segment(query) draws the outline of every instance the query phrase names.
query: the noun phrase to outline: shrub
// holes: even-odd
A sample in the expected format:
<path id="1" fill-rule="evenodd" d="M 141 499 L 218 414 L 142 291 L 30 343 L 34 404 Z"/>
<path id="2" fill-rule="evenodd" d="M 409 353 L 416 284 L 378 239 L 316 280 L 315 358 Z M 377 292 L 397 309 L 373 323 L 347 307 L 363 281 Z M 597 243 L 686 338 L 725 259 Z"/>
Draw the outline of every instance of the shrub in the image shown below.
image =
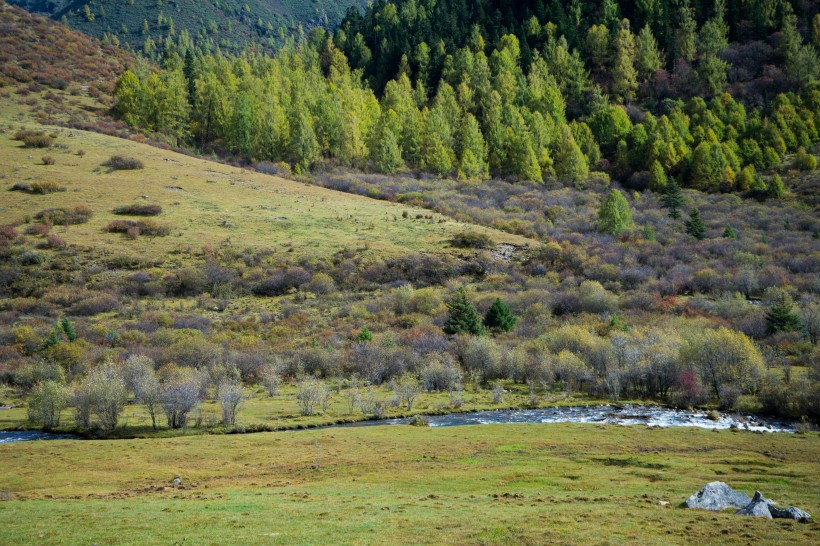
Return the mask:
<path id="1" fill-rule="evenodd" d="M 51 181 L 38 181 L 30 184 L 26 183 L 17 183 L 12 186 L 11 191 L 19 191 L 32 194 L 41 194 L 39 195 L 54 193 L 66 190 L 59 183 Z"/>
<path id="2" fill-rule="evenodd" d="M 169 225 L 159 223 L 153 220 L 142 220 L 138 221 L 124 220 L 112 220 L 103 230 L 110 233 L 123 233 L 133 238 L 140 235 L 159 236 L 166 236 L 170 234 L 171 229 Z"/>
<path id="3" fill-rule="evenodd" d="M 14 139 L 22 141 L 26 148 L 48 148 L 53 145 L 56 138 L 41 131 L 21 130 L 15 133 Z"/>
<path id="4" fill-rule="evenodd" d="M 120 215 L 143 216 L 155 216 L 161 214 L 162 210 L 162 206 L 155 204 L 132 204 L 118 207 L 114 209 L 113 213 Z"/>
<path id="5" fill-rule="evenodd" d="M 96 294 L 83 299 L 72 305 L 69 309 L 70 315 L 83 316 L 90 316 L 113 311 L 119 309 L 119 303 L 116 297 L 110 294 Z"/>
<path id="6" fill-rule="evenodd" d="M 37 383 L 34 387 L 28 400 L 27 415 L 30 422 L 41 425 L 45 429 L 51 429 L 59 426 L 61 413 L 67 404 L 68 398 L 65 388 L 62 384 L 52 380 L 45 380 Z"/>
<path id="7" fill-rule="evenodd" d="M 42 157 L 42 163 L 45 165 L 52 165 L 56 164 L 56 159 L 52 156 L 47 155 Z"/>
<path id="8" fill-rule="evenodd" d="M 816 157 L 812 154 L 808 153 L 804 148 L 800 148 L 796 156 L 795 161 L 795 167 L 800 170 L 805 171 L 814 171 L 817 167 L 817 162 Z"/>
<path id="9" fill-rule="evenodd" d="M 36 213 L 34 218 L 42 222 L 54 225 L 77 225 L 87 223 L 93 215 L 92 209 L 86 205 L 78 205 L 71 210 L 62 208 L 45 209 Z"/>
<path id="10" fill-rule="evenodd" d="M 489 249 L 495 246 L 491 238 L 485 234 L 472 231 L 465 231 L 455 234 L 451 240 L 452 247 L 461 248 Z"/>
<path id="11" fill-rule="evenodd" d="M 111 169 L 112 171 L 117 170 L 136 170 L 144 168 L 144 164 L 139 160 L 133 157 L 129 156 L 113 155 L 105 162 L 102 165 Z"/>

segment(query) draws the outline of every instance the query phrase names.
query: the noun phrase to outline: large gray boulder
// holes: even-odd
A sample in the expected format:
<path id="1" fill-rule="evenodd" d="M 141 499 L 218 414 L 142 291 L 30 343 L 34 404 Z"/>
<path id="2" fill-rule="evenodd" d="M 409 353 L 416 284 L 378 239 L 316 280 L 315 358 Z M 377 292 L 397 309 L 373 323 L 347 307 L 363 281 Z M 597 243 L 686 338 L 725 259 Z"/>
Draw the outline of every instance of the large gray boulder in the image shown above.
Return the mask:
<path id="1" fill-rule="evenodd" d="M 752 500 L 748 495 L 734 490 L 726 484 L 722 482 L 711 482 L 690 497 L 685 502 L 685 507 L 690 508 L 703 509 L 715 511 L 720 511 L 727 508 L 731 508 L 742 509 L 748 506 Z"/>
<path id="2" fill-rule="evenodd" d="M 741 515 L 763 517 L 768 519 L 772 519 L 772 515 L 770 511 L 770 505 L 772 501 L 765 499 L 759 491 L 756 491 L 752 501 L 746 506 L 735 513 Z"/>

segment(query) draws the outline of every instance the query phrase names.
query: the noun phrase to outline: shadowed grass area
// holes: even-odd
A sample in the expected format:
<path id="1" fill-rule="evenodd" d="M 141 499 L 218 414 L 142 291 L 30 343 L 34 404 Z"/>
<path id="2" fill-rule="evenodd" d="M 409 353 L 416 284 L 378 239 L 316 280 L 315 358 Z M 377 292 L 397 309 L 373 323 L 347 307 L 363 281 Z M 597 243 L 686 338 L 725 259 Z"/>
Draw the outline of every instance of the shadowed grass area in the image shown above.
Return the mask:
<path id="1" fill-rule="evenodd" d="M 460 544 L 625 543 L 659 544 L 710 543 L 815 543 L 820 526 L 680 509 L 677 505 L 706 482 L 720 479 L 749 494 L 758 487 L 771 499 L 816 513 L 820 507 L 820 490 L 816 468 L 820 436 L 757 433 L 566 424 L 562 425 L 511 425 L 434 429 L 404 426 L 257 434 L 248 436 L 203 436 L 153 440 L 28 442 L 0 446 L 0 464 L 4 469 L 4 497 L 0 518 L 4 539 L 12 543 L 53 543 L 142 544 L 187 542 L 201 544 L 236 543 L 295 544 L 346 543 Z M 183 484 L 175 488 L 170 481 L 179 474 Z"/>

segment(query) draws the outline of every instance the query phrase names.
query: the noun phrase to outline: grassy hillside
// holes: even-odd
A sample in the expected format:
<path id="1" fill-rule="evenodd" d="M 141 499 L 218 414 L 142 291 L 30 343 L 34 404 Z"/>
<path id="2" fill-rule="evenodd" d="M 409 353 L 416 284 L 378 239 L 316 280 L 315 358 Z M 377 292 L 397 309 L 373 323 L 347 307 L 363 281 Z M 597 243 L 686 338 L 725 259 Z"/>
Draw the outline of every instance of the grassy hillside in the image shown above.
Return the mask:
<path id="1" fill-rule="evenodd" d="M 33 195 L 11 190 L 4 194 L 0 223 L 12 223 L 35 215 L 40 210 L 88 205 L 95 213 L 88 223 L 59 230 L 69 246 L 102 255 L 121 254 L 142 255 L 154 261 L 191 249 L 198 253 L 203 246 L 244 248 L 257 247 L 320 258 L 346 247 L 355 247 L 365 254 L 394 255 L 410 250 L 441 252 L 455 233 L 464 229 L 463 225 L 426 211 L 329 190 L 174 153 L 144 144 L 94 133 L 32 124 L 8 99 L 3 100 L 1 123 L 5 130 L 0 140 L 0 173 L 7 190 L 16 183 L 30 184 L 45 181 L 58 183 L 60 191 L 46 195 Z M 170 227 L 171 233 L 166 237 L 128 239 L 120 235 L 104 233 L 103 227 L 120 216 L 114 215 L 113 208 L 134 203 L 159 204 L 164 212 L 156 219 Z M 55 134 L 55 149 L 43 151 L 27 148 L 13 136 L 21 128 Z M 103 165 L 113 155 L 133 156 L 145 166 L 136 170 L 113 170 Z M 524 238 L 481 229 L 499 242 L 526 243 Z M 53 156 L 55 165 L 42 164 L 44 155 Z"/>
<path id="2" fill-rule="evenodd" d="M 799 506 L 816 515 L 820 509 L 820 483 L 816 469 L 820 440 L 817 435 L 758 434 L 739 432 L 582 425 L 519 425 L 428 429 L 405 426 L 258 434 L 247 436 L 205 436 L 156 440 L 34 442 L 0 445 L 0 468 L 16 470 L 3 478 L 0 518 L 3 539 L 11 543 L 166 544 L 170 543 L 319 544 L 542 544 L 546 543 L 737 544 L 753 543 L 816 544 L 819 525 L 681 509 L 680 502 L 709 481 L 721 480 L 750 495 L 756 489 L 783 504 Z M 178 488 L 170 482 L 177 474 L 183 481 Z"/>
<path id="3" fill-rule="evenodd" d="M 99 2 L 84 0 L 62 1 L 12 0 L 11 3 L 67 23 L 71 28 L 100 39 L 107 35 L 113 38 L 121 45 L 136 50 L 142 49 L 148 36 L 158 44 L 185 31 L 197 46 L 212 49 L 217 45 L 223 50 L 237 51 L 246 46 L 273 47 L 285 37 L 294 34 L 300 25 L 305 30 L 318 26 L 336 28 L 350 6 L 364 7 L 366 2 L 359 0 L 344 0 L 340 1 L 316 0 L 305 2 L 290 0 L 229 0 L 213 1 L 183 0 L 170 1 L 144 0 L 122 0 Z M 145 22 L 148 28 L 144 31 Z"/>

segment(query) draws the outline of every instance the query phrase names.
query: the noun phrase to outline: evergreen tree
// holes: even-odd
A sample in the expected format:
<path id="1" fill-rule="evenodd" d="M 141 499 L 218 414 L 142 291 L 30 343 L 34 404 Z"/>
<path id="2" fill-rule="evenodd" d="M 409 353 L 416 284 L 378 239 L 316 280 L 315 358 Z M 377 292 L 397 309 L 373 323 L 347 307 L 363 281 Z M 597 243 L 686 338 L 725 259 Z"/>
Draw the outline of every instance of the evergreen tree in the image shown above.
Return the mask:
<path id="1" fill-rule="evenodd" d="M 793 306 L 789 296 L 783 295 L 778 303 L 772 307 L 766 315 L 767 327 L 770 334 L 781 332 L 799 331 L 802 326 L 800 319 L 793 311 Z"/>
<path id="2" fill-rule="evenodd" d="M 366 344 L 373 340 L 373 335 L 367 326 L 363 326 L 360 332 L 356 338 L 357 343 L 362 344 Z"/>
<path id="3" fill-rule="evenodd" d="M 621 191 L 613 188 L 601 204 L 598 215 L 599 220 L 598 227 L 598 232 L 605 233 L 615 236 L 634 227 L 634 225 L 629 204 Z"/>
<path id="4" fill-rule="evenodd" d="M 673 177 L 668 182 L 663 196 L 661 199 L 661 207 L 669 210 L 669 216 L 674 219 L 678 219 L 681 215 L 680 210 L 684 203 L 684 199 L 682 191 L 675 178 Z"/>
<path id="5" fill-rule="evenodd" d="M 697 23 L 695 19 L 695 13 L 688 0 L 684 0 L 678 12 L 678 27 L 675 34 L 675 54 L 677 58 L 681 58 L 687 61 L 691 61 L 695 58 L 696 50 L 696 41 Z"/>
<path id="6" fill-rule="evenodd" d="M 60 327 L 64 333 L 68 341 L 72 342 L 76 341 L 77 337 L 75 329 L 72 322 L 67 318 L 62 318 L 60 322 Z"/>
<path id="7" fill-rule="evenodd" d="M 460 333 L 465 333 L 475 335 L 484 335 L 484 329 L 481 317 L 468 297 L 464 288 L 460 287 L 453 296 L 446 304 L 449 312 L 443 330 L 447 334 L 454 335 Z"/>
<path id="8" fill-rule="evenodd" d="M 731 226 L 727 226 L 724 231 L 722 236 L 725 238 L 733 239 L 737 239 L 737 237 L 736 233 Z"/>
<path id="9" fill-rule="evenodd" d="M 512 331 L 517 321 L 517 317 L 514 316 L 507 305 L 498 297 L 488 310 L 484 318 L 484 326 L 491 330 L 498 330 L 506 332 Z"/>
<path id="10" fill-rule="evenodd" d="M 646 25 L 637 36 L 636 41 L 636 47 L 635 66 L 638 72 L 639 77 L 644 81 L 648 80 L 663 64 L 662 60 L 663 56 L 659 49 L 655 38 L 649 25 Z"/>
<path id="11" fill-rule="evenodd" d="M 698 240 L 703 240 L 705 237 L 705 225 L 701 217 L 697 208 L 693 208 L 690 214 L 690 219 L 685 222 L 686 233 Z"/>
<path id="12" fill-rule="evenodd" d="M 393 128 L 398 124 L 398 116 L 394 111 L 388 110 L 381 115 L 371 140 L 370 153 L 371 158 L 377 171 L 387 174 L 393 174 L 403 167 L 402 155 L 397 136 Z"/>
<path id="13" fill-rule="evenodd" d="M 615 55 L 612 73 L 613 78 L 612 89 L 613 94 L 627 102 L 633 99 L 638 87 L 635 66 L 636 49 L 634 36 L 630 30 L 628 20 L 624 20 L 621 24 L 621 28 L 618 33 L 615 40 Z"/>
<path id="14" fill-rule="evenodd" d="M 649 189 L 655 193 L 665 192 L 668 185 L 668 180 L 665 171 L 659 161 L 655 160 L 650 167 L 649 174 Z"/>
<path id="15" fill-rule="evenodd" d="M 470 179 L 485 177 L 488 171 L 487 158 L 487 148 L 480 130 L 479 123 L 472 114 L 468 114 L 463 117 L 458 135 L 458 145 L 460 150 L 459 169 L 459 177 Z"/>
<path id="16" fill-rule="evenodd" d="M 557 146 L 554 156 L 554 167 L 557 177 L 561 180 L 576 183 L 583 181 L 588 176 L 589 168 L 586 158 L 576 142 L 569 126 L 563 125 L 560 130 Z"/>

